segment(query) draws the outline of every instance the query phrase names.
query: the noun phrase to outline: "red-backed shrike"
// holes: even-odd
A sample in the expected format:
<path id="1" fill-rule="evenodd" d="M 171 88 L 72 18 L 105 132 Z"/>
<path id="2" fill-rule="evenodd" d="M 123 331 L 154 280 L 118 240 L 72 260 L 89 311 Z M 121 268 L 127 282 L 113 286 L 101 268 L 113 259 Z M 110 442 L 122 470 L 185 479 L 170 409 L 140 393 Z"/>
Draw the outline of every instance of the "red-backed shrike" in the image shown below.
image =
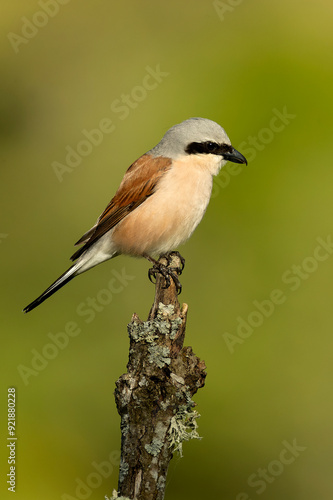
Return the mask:
<path id="1" fill-rule="evenodd" d="M 80 238 L 76 244 L 84 244 L 70 257 L 75 263 L 34 301 L 25 308 L 23 312 L 29 312 L 73 278 L 102 262 L 122 254 L 138 257 L 144 257 L 154 263 L 152 256 L 162 255 L 175 249 L 189 238 L 203 217 L 211 196 L 213 178 L 228 161 L 247 164 L 245 157 L 231 146 L 230 140 L 222 127 L 211 120 L 200 118 L 191 118 L 170 128 L 156 146 L 138 159 L 128 168 L 116 193 L 94 226 Z"/>

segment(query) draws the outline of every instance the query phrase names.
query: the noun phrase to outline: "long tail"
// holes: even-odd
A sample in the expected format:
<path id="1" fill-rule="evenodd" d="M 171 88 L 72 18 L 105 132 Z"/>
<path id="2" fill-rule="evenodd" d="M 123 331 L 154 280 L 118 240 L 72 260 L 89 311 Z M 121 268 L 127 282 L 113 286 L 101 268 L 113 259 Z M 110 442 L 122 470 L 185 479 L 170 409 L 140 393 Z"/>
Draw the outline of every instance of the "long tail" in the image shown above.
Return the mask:
<path id="1" fill-rule="evenodd" d="M 22 310 L 26 313 L 32 310 L 43 302 L 49 297 L 75 277 L 77 270 L 81 267 L 78 262 L 72 266 L 64 273 L 52 284 L 36 299 Z"/>

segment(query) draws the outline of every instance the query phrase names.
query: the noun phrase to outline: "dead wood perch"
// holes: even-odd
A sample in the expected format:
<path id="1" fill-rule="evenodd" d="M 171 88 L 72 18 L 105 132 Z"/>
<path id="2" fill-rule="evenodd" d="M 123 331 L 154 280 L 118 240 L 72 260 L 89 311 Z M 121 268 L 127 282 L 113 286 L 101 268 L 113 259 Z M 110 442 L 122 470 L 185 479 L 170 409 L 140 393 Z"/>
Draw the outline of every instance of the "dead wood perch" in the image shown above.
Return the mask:
<path id="1" fill-rule="evenodd" d="M 182 441 L 198 437 L 196 419 L 200 415 L 192 408 L 196 405 L 191 399 L 198 389 L 204 385 L 206 375 L 204 363 L 192 351 L 192 347 L 183 347 L 188 306 L 184 304 L 180 308 L 175 285 L 172 279 L 169 288 L 165 288 L 165 278 L 157 273 L 155 299 L 147 321 L 143 323 L 135 313 L 128 327 L 130 342 L 129 359 L 127 367 L 127 373 L 121 376 L 116 383 L 115 397 L 118 411 L 121 417 L 121 459 L 119 475 L 118 492 L 114 492 L 112 498 L 124 498 L 132 500 L 162 500 L 164 496 L 168 466 L 173 454 L 177 450 L 182 453 Z M 170 264 L 164 257 L 158 261 L 170 267 L 178 269 L 177 274 L 181 274 L 181 262 L 178 256 L 172 255 Z"/>

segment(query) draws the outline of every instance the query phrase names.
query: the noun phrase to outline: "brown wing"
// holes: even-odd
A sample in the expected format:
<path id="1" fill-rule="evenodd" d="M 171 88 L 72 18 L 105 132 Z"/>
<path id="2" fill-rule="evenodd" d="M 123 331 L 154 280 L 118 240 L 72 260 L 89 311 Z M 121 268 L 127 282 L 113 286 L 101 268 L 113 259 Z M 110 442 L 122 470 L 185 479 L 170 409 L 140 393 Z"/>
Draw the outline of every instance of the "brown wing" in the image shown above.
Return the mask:
<path id="1" fill-rule="evenodd" d="M 153 158 L 151 155 L 143 155 L 129 167 L 115 195 L 99 218 L 97 224 L 80 238 L 76 244 L 85 243 L 79 250 L 72 255 L 71 260 L 75 260 L 97 240 L 108 231 L 112 228 L 153 194 L 160 179 L 171 166 L 171 160 L 166 158 L 160 157 Z"/>

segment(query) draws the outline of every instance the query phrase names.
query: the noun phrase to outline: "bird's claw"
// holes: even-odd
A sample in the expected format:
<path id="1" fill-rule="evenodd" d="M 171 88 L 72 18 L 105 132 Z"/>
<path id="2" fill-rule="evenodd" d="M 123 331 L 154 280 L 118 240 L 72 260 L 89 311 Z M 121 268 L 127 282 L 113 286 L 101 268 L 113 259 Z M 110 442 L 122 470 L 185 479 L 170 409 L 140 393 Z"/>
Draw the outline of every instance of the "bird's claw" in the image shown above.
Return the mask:
<path id="1" fill-rule="evenodd" d="M 161 264 L 159 268 L 155 263 L 154 266 L 148 270 L 148 276 L 151 283 L 156 284 L 157 273 L 159 273 L 164 277 L 166 281 L 166 285 L 162 288 L 168 288 L 170 285 L 170 279 L 169 275 L 165 270 L 164 272 L 163 267 L 164 267 L 166 271 L 166 267 Z"/>
<path id="2" fill-rule="evenodd" d="M 174 268 L 168 268 L 173 272 L 178 272 L 179 275 L 181 275 L 184 269 L 185 265 L 185 260 L 178 251 L 172 251 L 163 255 L 163 257 L 165 257 L 169 266 L 172 261 L 172 257 L 174 256 L 178 257 L 181 263 L 181 267 L 180 268 L 176 267 L 178 268 L 172 267 Z"/>
<path id="3" fill-rule="evenodd" d="M 182 286 L 180 282 L 176 273 L 177 269 L 175 268 L 169 268 L 160 262 L 156 262 L 153 267 L 148 270 L 148 277 L 150 281 L 154 284 L 156 283 L 156 277 L 157 273 L 161 274 L 165 280 L 165 284 L 162 288 L 169 288 L 171 284 L 170 278 L 172 279 L 175 285 L 178 296 L 182 290 Z"/>

